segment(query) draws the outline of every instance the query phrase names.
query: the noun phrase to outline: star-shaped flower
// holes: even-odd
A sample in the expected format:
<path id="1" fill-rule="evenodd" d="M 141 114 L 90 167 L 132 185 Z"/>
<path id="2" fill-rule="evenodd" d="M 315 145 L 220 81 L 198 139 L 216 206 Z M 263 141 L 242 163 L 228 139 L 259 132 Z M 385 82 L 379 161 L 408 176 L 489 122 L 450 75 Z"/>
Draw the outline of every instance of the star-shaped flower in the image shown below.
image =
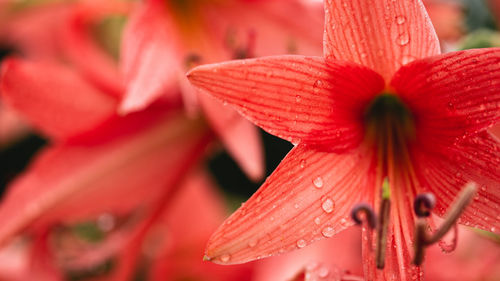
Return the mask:
<path id="1" fill-rule="evenodd" d="M 389 231 L 384 235 L 386 255 L 383 270 L 375 270 L 376 258 L 368 239 L 364 240 L 365 273 L 368 280 L 413 280 L 422 278 L 422 269 L 411 264 L 413 256 L 415 215 L 411 204 L 418 193 L 431 192 L 438 198 L 435 213 L 442 216 L 465 184 L 472 181 L 479 185 L 477 194 L 459 219 L 461 223 L 495 232 L 500 231 L 500 145 L 486 130 L 500 119 L 500 49 L 483 49 L 441 54 L 435 33 L 421 0 L 373 0 L 357 1 L 329 0 L 325 2 L 326 20 L 324 38 L 324 57 L 281 56 L 235 61 L 198 67 L 187 74 L 193 84 L 236 108 L 256 124 L 269 132 L 292 142 L 296 145 L 260 189 L 215 232 L 208 245 L 207 258 L 220 263 L 240 263 L 304 247 L 317 240 L 332 236 L 351 225 L 350 214 L 352 208 L 362 200 L 378 208 L 386 200 L 390 200 L 390 211 L 383 215 Z M 387 177 L 391 194 L 382 194 L 383 179 Z"/>

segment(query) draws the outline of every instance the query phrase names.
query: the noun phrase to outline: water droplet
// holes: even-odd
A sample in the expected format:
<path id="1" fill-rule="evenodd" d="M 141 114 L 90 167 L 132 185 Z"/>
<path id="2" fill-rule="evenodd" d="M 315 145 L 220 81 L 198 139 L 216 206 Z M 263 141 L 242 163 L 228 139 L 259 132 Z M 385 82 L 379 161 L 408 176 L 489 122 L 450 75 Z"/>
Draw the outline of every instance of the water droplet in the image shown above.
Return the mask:
<path id="1" fill-rule="evenodd" d="M 300 102 L 301 100 L 301 96 L 300 95 L 296 95 L 295 100 L 297 101 L 295 102 Z"/>
<path id="2" fill-rule="evenodd" d="M 227 100 L 223 100 L 223 105 L 226 106 L 227 106 L 228 103 Z"/>
<path id="3" fill-rule="evenodd" d="M 318 217 L 316 217 L 314 221 L 315 223 L 315 224 L 319 225 L 321 223 L 321 219 Z"/>
<path id="4" fill-rule="evenodd" d="M 294 206 L 295 209 L 298 209 L 299 208 L 299 204 L 297 203 L 295 203 Z"/>
<path id="5" fill-rule="evenodd" d="M 335 205 L 333 200 L 329 198 L 326 198 L 323 202 L 322 204 L 322 208 L 325 212 L 330 213 L 332 212 L 335 206 L 333 205 Z"/>
<path id="6" fill-rule="evenodd" d="M 406 21 L 406 17 L 404 16 L 397 16 L 396 19 L 396 23 L 400 25 L 404 24 Z"/>
<path id="7" fill-rule="evenodd" d="M 301 239 L 296 242 L 298 243 L 296 243 L 298 248 L 302 248 L 306 246 L 306 241 L 302 239 Z"/>
<path id="8" fill-rule="evenodd" d="M 262 198 L 261 196 L 257 196 L 256 201 L 257 203 L 261 202 Z"/>
<path id="9" fill-rule="evenodd" d="M 306 164 L 306 162 L 303 158 L 300 162 L 300 168 L 304 168 Z"/>
<path id="10" fill-rule="evenodd" d="M 256 238 L 252 238 L 249 242 L 249 244 L 248 242 L 249 247 L 254 247 L 256 246 L 258 242 Z"/>
<path id="11" fill-rule="evenodd" d="M 319 176 L 313 179 L 313 183 L 316 188 L 322 188 L 323 186 L 323 179 Z"/>
<path id="12" fill-rule="evenodd" d="M 334 234 L 334 228 L 330 226 L 326 226 L 328 227 L 323 228 L 322 233 L 324 237 L 332 237 Z"/>
<path id="13" fill-rule="evenodd" d="M 490 231 L 491 229 L 491 232 L 496 232 L 496 228 L 495 227 L 491 227 Z"/>
<path id="14" fill-rule="evenodd" d="M 310 262 L 310 263 L 306 265 L 306 269 L 310 271 L 314 270 L 315 269 L 318 267 L 318 263 L 316 262 Z"/>
<path id="15" fill-rule="evenodd" d="M 318 271 L 318 275 L 320 278 L 324 278 L 328 276 L 329 272 L 329 270 L 325 267 L 321 267 Z"/>
<path id="16" fill-rule="evenodd" d="M 230 256 L 229 254 L 223 254 L 220 258 L 221 261 L 225 263 L 229 261 L 231 257 Z"/>
<path id="17" fill-rule="evenodd" d="M 291 141 L 294 146 L 298 145 L 300 143 L 302 139 L 300 138 L 298 138 L 294 137 Z"/>
<path id="18" fill-rule="evenodd" d="M 397 38 L 396 43 L 401 46 L 404 46 L 408 44 L 410 40 L 410 38 L 409 34 L 405 33 L 402 34 L 398 36 L 400 37 Z"/>
<path id="19" fill-rule="evenodd" d="M 316 80 L 314 84 L 313 85 L 313 91 L 316 93 L 318 93 L 323 82 L 321 81 L 323 80 Z"/>

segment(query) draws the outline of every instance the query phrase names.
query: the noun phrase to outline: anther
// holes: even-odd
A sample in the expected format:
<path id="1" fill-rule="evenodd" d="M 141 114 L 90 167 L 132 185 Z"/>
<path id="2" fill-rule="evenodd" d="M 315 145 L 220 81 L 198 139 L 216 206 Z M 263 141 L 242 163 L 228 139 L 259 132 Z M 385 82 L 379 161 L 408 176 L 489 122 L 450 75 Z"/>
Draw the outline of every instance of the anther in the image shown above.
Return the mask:
<path id="1" fill-rule="evenodd" d="M 420 194 L 415 198 L 414 203 L 414 210 L 415 214 L 419 217 L 429 217 L 431 213 L 430 211 L 434 208 L 436 203 L 436 199 L 434 195 L 431 193 L 422 193 L 424 194 Z"/>
<path id="2" fill-rule="evenodd" d="M 363 218 L 360 217 L 360 213 L 364 213 L 364 218 L 370 228 L 374 229 L 376 225 L 376 216 L 371 206 L 365 203 L 360 203 L 356 205 L 355 205 L 352 210 L 351 212 L 351 216 L 355 223 L 359 225 L 363 224 Z"/>
<path id="3" fill-rule="evenodd" d="M 477 189 L 477 185 L 474 183 L 469 183 L 464 188 L 457 198 L 457 199 L 452 205 L 442 225 L 429 237 L 426 232 L 427 224 L 424 218 L 418 219 L 416 224 L 415 241 L 415 255 L 413 263 L 416 265 L 421 265 L 423 261 L 425 248 L 441 240 L 445 235 L 456 223 L 461 215 L 472 200 Z"/>

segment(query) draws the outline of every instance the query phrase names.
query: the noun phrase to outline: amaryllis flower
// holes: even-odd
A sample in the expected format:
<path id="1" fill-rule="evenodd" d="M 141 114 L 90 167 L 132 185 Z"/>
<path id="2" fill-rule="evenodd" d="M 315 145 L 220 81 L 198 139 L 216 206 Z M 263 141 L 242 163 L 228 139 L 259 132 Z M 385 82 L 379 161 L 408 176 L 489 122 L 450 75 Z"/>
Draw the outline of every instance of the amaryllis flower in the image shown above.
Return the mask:
<path id="1" fill-rule="evenodd" d="M 182 96 L 186 107 L 192 115 L 200 106 L 207 120 L 220 137 L 228 151 L 251 179 L 261 179 L 264 171 L 260 141 L 257 129 L 233 110 L 212 99 L 198 95 L 185 78 L 184 73 L 191 67 L 201 63 L 212 63 L 229 59 L 295 52 L 302 54 L 319 54 L 321 50 L 321 38 L 322 12 L 316 4 L 307 4 L 303 1 L 249 1 L 241 0 L 219 1 L 168 1 L 146 0 L 138 5 L 124 31 L 121 52 L 121 63 L 126 85 L 126 92 L 120 106 L 121 113 L 128 113 L 142 109 L 158 99 L 178 100 Z"/>
<path id="2" fill-rule="evenodd" d="M 473 199 L 474 186 L 469 186 L 461 197 L 463 203 L 457 207 L 463 213 L 458 222 L 494 232 L 500 231 L 500 145 L 486 130 L 500 119 L 500 49 L 486 49 L 440 54 L 438 40 L 421 1 L 398 0 L 343 1 L 331 0 L 325 2 L 326 19 L 324 38 L 324 57 L 280 56 L 236 61 L 199 67 L 187 74 L 193 84 L 232 105 L 256 124 L 269 132 L 292 142 L 296 145 L 260 189 L 215 232 L 207 246 L 207 258 L 219 263 L 239 263 L 304 247 L 317 240 L 330 237 L 353 224 L 350 218 L 351 209 L 363 200 L 379 213 L 379 233 L 374 237 L 368 228 L 363 244 L 366 278 L 370 280 L 410 280 L 423 278 L 422 267 L 412 265 L 415 219 L 412 203 L 417 194 L 425 192 L 434 193 L 437 203 L 434 213 L 443 216 L 463 186 L 470 181 L 476 182 L 479 187 Z M 467 200 L 473 200 L 465 210 Z M 456 217 L 447 222 L 455 223 Z"/>

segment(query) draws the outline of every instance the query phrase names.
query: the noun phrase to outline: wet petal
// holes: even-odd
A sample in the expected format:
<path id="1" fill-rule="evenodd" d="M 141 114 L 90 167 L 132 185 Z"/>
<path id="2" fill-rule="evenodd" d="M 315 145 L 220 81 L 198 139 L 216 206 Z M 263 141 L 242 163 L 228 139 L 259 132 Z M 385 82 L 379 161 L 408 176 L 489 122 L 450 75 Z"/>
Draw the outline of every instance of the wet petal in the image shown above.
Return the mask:
<path id="1" fill-rule="evenodd" d="M 352 224 L 350 214 L 352 206 L 370 195 L 373 189 L 374 171 L 372 167 L 370 153 L 361 149 L 350 153 L 340 154 L 320 152 L 306 145 L 298 145 L 292 150 L 259 190 L 215 232 L 208 244 L 206 254 L 213 262 L 227 264 L 242 263 L 252 260 L 304 247 L 317 240 L 330 237 Z"/>
<path id="2" fill-rule="evenodd" d="M 489 49 L 467 50 L 423 59 L 403 67 L 395 76 L 391 84 L 413 113 L 416 124 L 417 139 L 422 145 L 437 148 L 436 144 L 445 146 L 450 145 L 469 135 L 473 135 L 497 123 L 500 119 L 500 48 L 491 48 Z"/>
<path id="3" fill-rule="evenodd" d="M 396 1 L 388 0 L 355 0 L 351 1 L 339 0 L 326 0 L 325 4 L 326 18 L 324 38 L 324 56 L 328 58 L 351 61 L 367 66 L 383 76 L 388 82 L 392 76 L 401 66 L 414 60 L 440 53 L 439 43 L 433 27 L 421 1 L 407 0 Z"/>
<path id="4" fill-rule="evenodd" d="M 428 190 L 436 195 L 437 200 L 436 213 L 443 216 L 464 186 L 467 182 L 472 181 L 477 183 L 479 187 L 475 198 L 460 219 L 461 223 L 489 231 L 500 233 L 500 218 L 499 214 L 500 208 L 500 144 L 487 133 L 484 132 L 476 136 L 465 139 L 455 146 L 448 148 L 439 146 L 440 154 L 434 151 L 426 151 L 417 155 L 418 163 L 417 174 L 421 182 Z"/>
<path id="5" fill-rule="evenodd" d="M 245 116 L 270 133 L 295 143 L 299 142 L 320 145 L 329 150 L 342 150 L 357 147 L 361 141 L 364 133 L 363 124 L 359 121 L 364 109 L 372 97 L 383 89 L 383 82 L 380 76 L 364 67 L 337 61 L 326 61 L 319 57 L 279 56 L 257 59 L 243 60 L 197 67 L 188 73 L 188 77 L 195 86 L 205 90 L 225 102 L 234 106 Z"/>

